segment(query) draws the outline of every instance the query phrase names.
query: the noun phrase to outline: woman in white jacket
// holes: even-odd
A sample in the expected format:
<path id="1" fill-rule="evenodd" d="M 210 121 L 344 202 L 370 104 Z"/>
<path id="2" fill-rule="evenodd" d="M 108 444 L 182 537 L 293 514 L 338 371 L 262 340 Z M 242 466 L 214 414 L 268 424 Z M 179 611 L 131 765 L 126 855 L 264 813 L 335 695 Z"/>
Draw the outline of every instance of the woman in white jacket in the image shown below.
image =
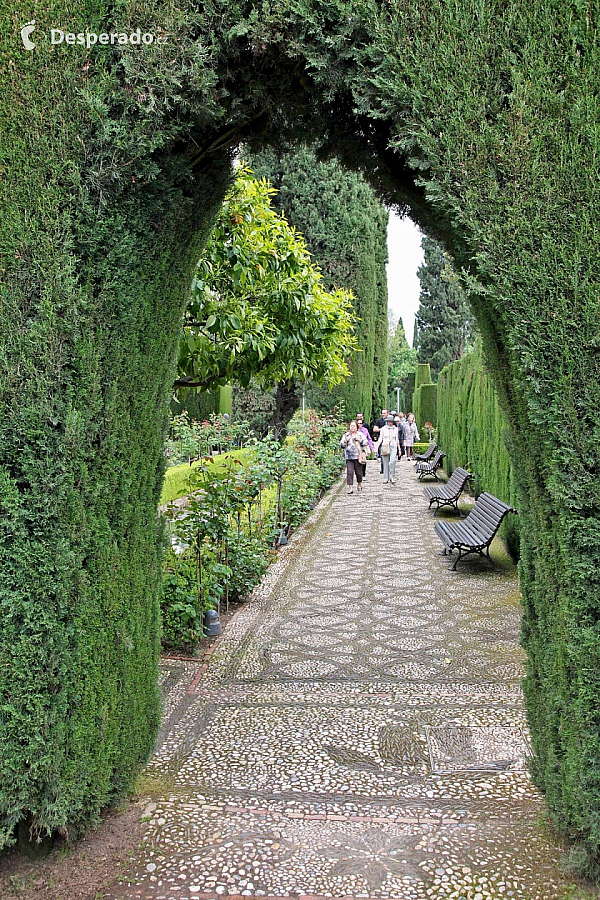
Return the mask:
<path id="1" fill-rule="evenodd" d="M 394 417 L 389 414 L 386 418 L 385 425 L 381 428 L 375 450 L 376 452 L 381 446 L 381 457 L 383 464 L 383 484 L 390 482 L 395 485 L 395 467 L 398 454 L 398 444 L 399 440 L 398 431 L 394 424 Z"/>

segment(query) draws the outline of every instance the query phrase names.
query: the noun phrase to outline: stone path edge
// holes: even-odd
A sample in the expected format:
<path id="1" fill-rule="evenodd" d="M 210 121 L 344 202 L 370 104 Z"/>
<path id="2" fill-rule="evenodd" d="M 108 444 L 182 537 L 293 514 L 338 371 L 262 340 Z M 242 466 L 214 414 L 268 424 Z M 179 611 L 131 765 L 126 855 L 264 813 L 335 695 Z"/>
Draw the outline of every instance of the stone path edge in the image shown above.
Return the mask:
<path id="1" fill-rule="evenodd" d="M 280 549 L 277 558 L 269 567 L 242 607 L 233 615 L 227 625 L 228 630 L 234 625 L 241 614 L 248 614 L 248 610 L 260 595 L 263 598 L 272 598 L 280 582 L 295 559 L 308 535 L 313 531 L 326 513 L 332 503 L 340 492 L 344 480 L 340 476 L 339 480 L 326 490 L 315 508 L 306 520 L 291 536 L 288 545 Z M 191 695 L 198 693 L 198 689 L 210 663 L 211 657 L 227 637 L 226 629 L 211 647 L 206 649 L 203 656 L 203 661 L 187 689 L 186 694 Z M 163 656 L 162 659 L 176 659 L 176 657 Z M 262 610 L 257 609 L 257 614 L 262 614 Z"/>

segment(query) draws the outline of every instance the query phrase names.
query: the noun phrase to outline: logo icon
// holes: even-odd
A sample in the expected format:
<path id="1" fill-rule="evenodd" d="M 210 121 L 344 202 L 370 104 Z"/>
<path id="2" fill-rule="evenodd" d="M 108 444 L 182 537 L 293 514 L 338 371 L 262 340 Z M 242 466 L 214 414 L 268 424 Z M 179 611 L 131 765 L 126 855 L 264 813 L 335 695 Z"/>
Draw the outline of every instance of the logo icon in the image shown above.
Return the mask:
<path id="1" fill-rule="evenodd" d="M 27 23 L 22 27 L 20 32 L 23 43 L 26 50 L 31 51 L 35 48 L 36 44 L 30 40 L 30 36 L 35 29 L 35 20 L 31 20 L 33 21 Z"/>

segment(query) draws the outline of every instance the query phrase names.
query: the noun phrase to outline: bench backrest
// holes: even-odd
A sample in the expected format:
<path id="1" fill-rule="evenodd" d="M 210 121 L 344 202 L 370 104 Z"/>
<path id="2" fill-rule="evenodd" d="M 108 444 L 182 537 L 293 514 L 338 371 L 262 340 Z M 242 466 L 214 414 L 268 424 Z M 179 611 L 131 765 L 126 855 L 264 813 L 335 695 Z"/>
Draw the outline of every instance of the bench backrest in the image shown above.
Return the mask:
<path id="1" fill-rule="evenodd" d="M 421 456 L 422 461 L 428 461 L 432 456 L 437 446 L 436 441 L 432 441 L 428 446 L 424 452 Z"/>
<path id="2" fill-rule="evenodd" d="M 435 454 L 432 460 L 427 465 L 431 467 L 432 471 L 441 466 L 441 461 L 445 456 L 445 454 L 442 450 L 438 449 Z"/>
<path id="3" fill-rule="evenodd" d="M 462 491 L 467 481 L 473 477 L 472 474 L 460 467 L 456 467 L 453 471 L 446 485 L 446 487 L 450 490 Z"/>
<path id="4" fill-rule="evenodd" d="M 468 515 L 465 520 L 464 524 L 470 526 L 475 529 L 477 534 L 482 536 L 485 540 L 491 538 L 497 531 L 504 517 L 511 512 L 516 512 L 516 510 L 494 496 L 484 491 L 477 499 L 475 506 Z"/>

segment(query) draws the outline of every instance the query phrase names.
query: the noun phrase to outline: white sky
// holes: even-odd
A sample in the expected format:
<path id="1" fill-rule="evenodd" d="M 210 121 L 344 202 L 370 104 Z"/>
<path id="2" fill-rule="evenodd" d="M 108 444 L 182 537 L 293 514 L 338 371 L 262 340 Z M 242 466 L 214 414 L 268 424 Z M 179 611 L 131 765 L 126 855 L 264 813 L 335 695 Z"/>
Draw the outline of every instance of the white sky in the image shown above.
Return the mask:
<path id="1" fill-rule="evenodd" d="M 388 308 L 392 311 L 395 322 L 402 317 L 408 343 L 412 345 L 415 313 L 419 305 L 420 284 L 416 273 L 423 260 L 423 255 L 420 245 L 422 234 L 416 225 L 408 218 L 400 219 L 394 212 L 390 212 L 387 236 L 389 262 L 387 268 L 388 296 Z"/>

